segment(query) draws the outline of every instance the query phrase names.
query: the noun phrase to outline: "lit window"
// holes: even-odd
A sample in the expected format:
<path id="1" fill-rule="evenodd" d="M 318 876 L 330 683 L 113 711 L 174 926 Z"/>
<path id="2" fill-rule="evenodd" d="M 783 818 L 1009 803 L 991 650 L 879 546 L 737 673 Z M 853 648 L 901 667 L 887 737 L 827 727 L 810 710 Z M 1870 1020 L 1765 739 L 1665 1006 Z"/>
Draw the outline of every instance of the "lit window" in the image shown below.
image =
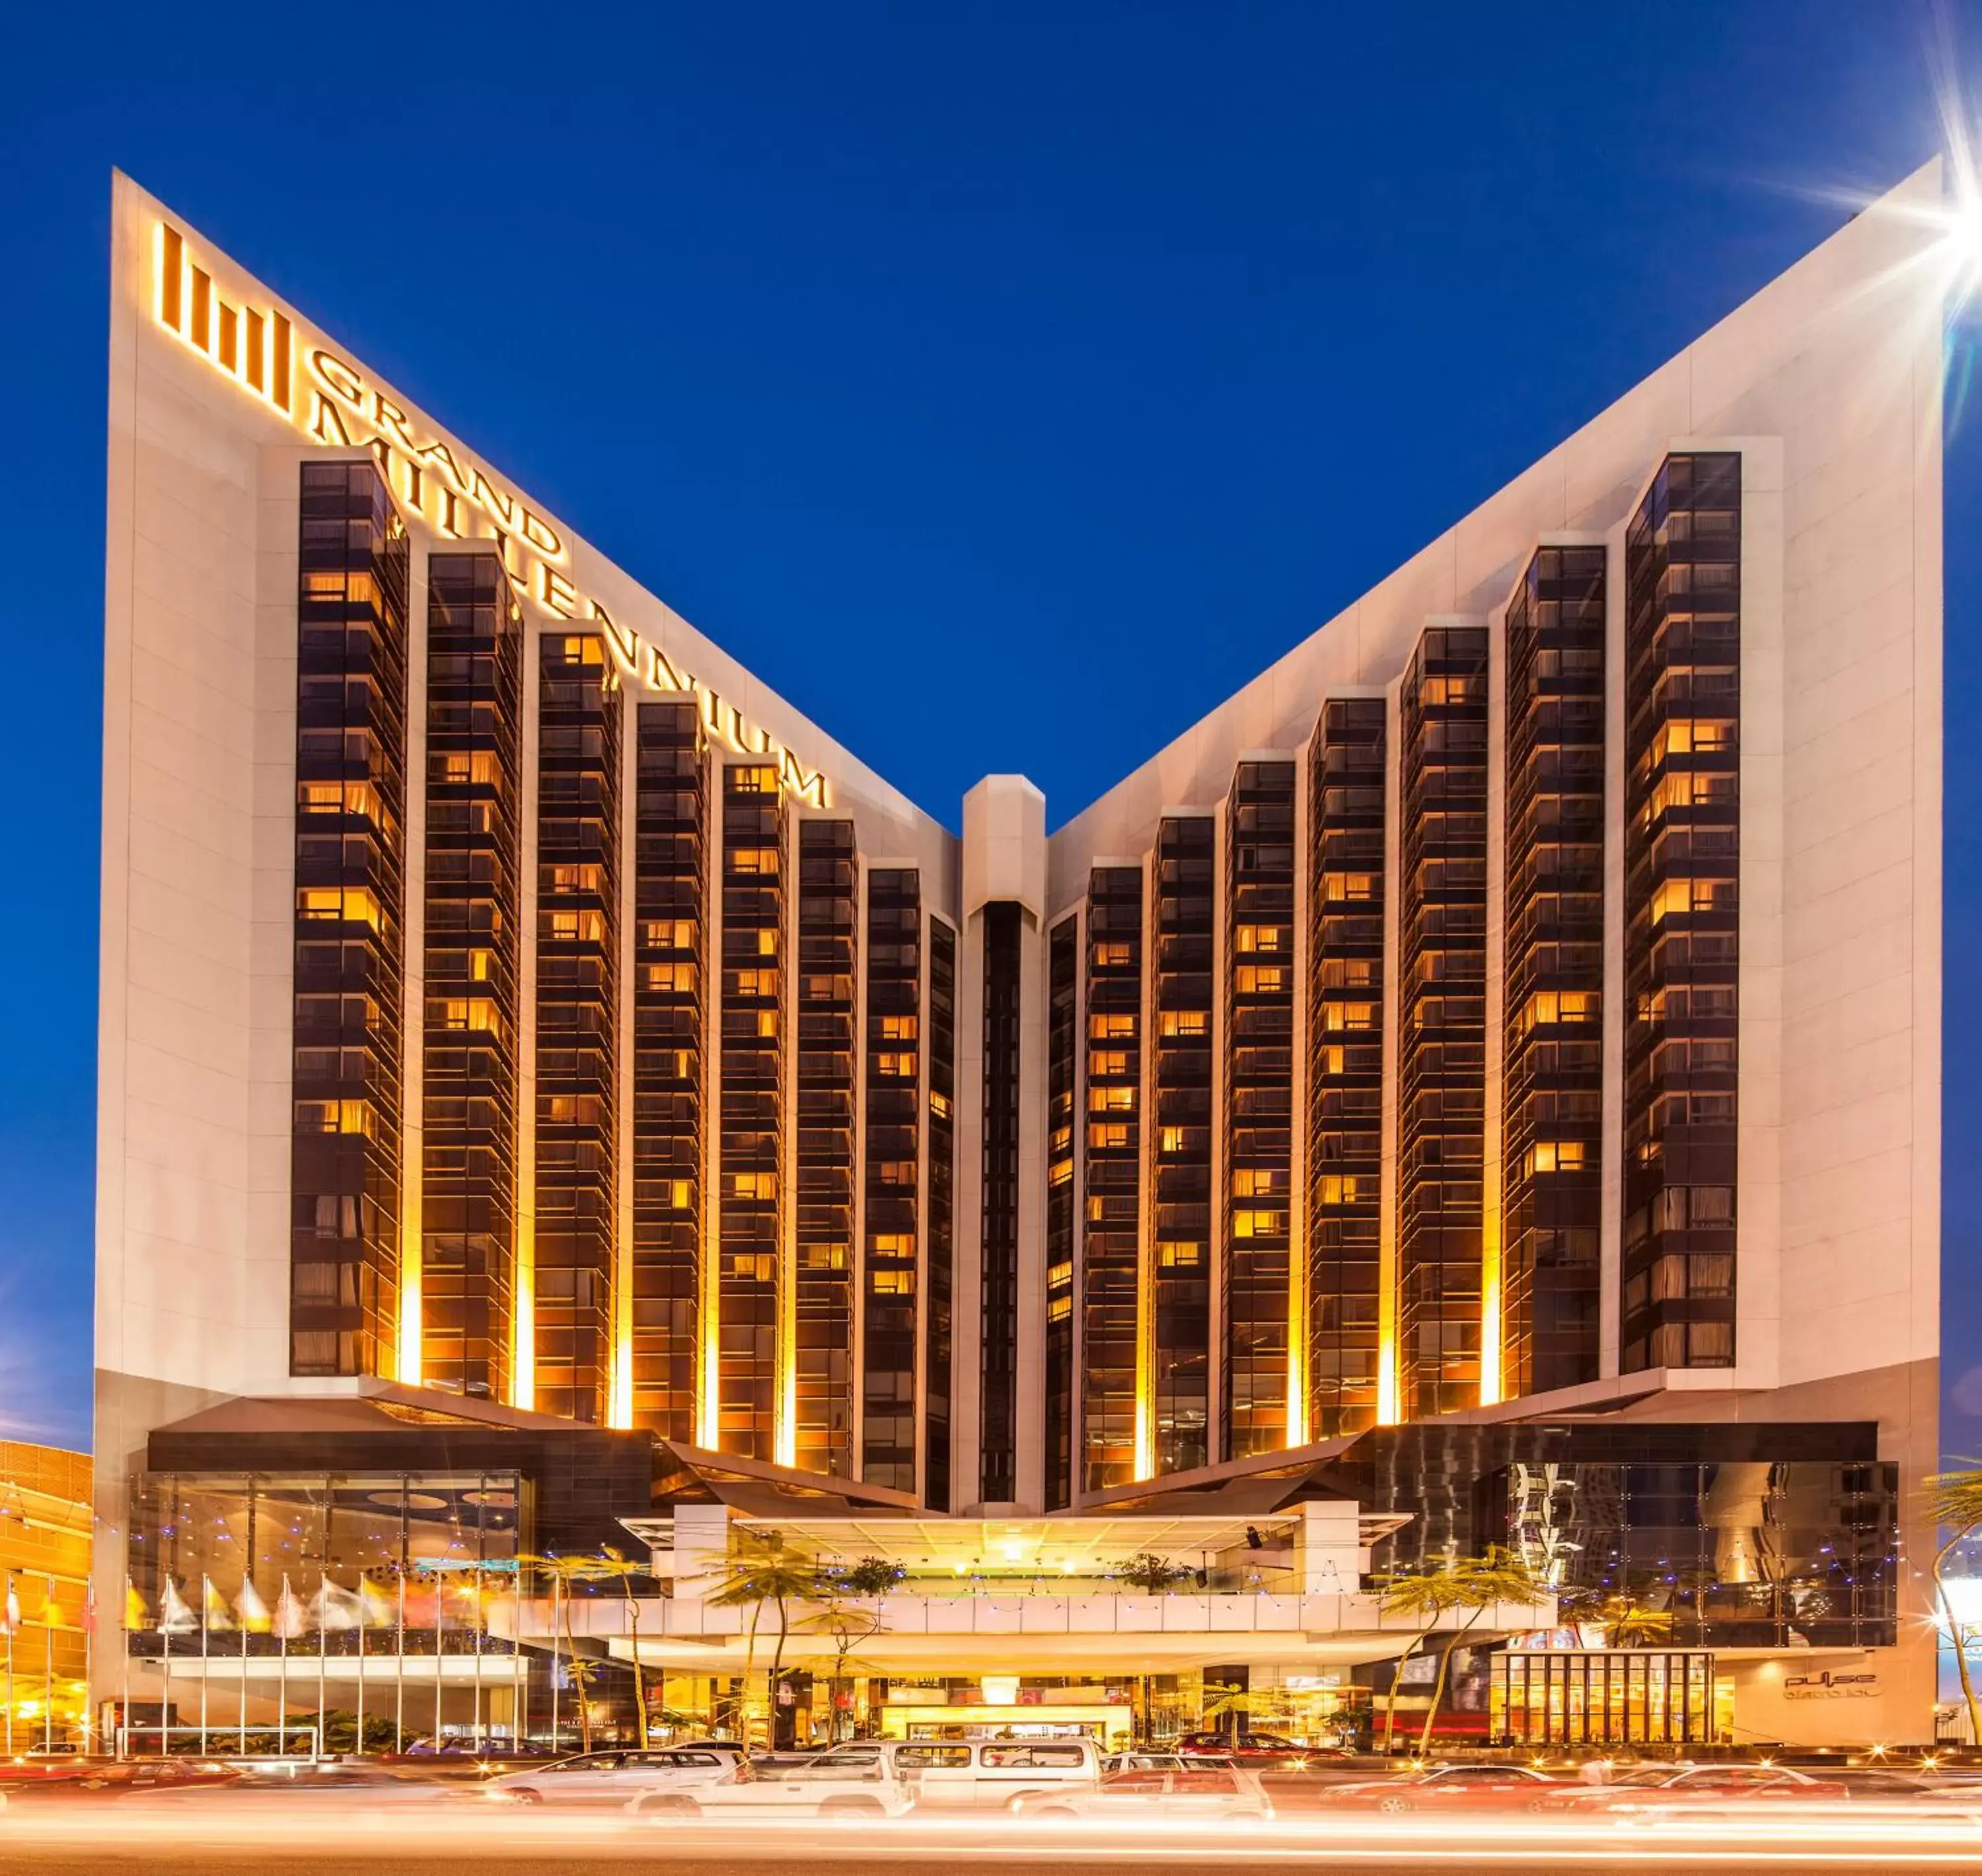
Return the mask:
<path id="1" fill-rule="evenodd" d="M 1098 1112 L 1131 1112 L 1136 1108 L 1137 1089 L 1132 1086 L 1099 1086 L 1090 1088 L 1089 1095 L 1090 1111 Z"/>
<path id="2" fill-rule="evenodd" d="M 917 1072 L 918 1058 L 913 1052 L 881 1052 L 874 1056 L 875 1072 L 879 1077 L 913 1078 Z"/>
<path id="3" fill-rule="evenodd" d="M 1118 968 L 1128 967 L 1132 962 L 1131 946 L 1126 941 L 1108 941 L 1095 943 L 1092 948 L 1092 962 L 1095 968 Z"/>
<path id="4" fill-rule="evenodd" d="M 1089 1016 L 1089 1038 L 1095 1041 L 1133 1040 L 1136 1033 L 1136 1017 L 1132 1013 L 1095 1013 Z"/>
<path id="5" fill-rule="evenodd" d="M 1105 1150 L 1123 1148 L 1129 1145 L 1129 1128 L 1126 1123 L 1090 1123 L 1088 1130 L 1088 1144 L 1090 1150 Z"/>
<path id="6" fill-rule="evenodd" d="M 1200 1242 L 1166 1241 L 1159 1245 L 1159 1264 L 1166 1268 L 1192 1268 L 1201 1265 L 1203 1261 L 1203 1246 Z"/>
<path id="7" fill-rule="evenodd" d="M 1524 1169 L 1530 1175 L 1582 1171 L 1587 1164 L 1587 1146 L 1583 1141 L 1537 1141 L 1528 1151 L 1524 1159 Z"/>
<path id="8" fill-rule="evenodd" d="M 883 1015 L 879 1020 L 879 1039 L 884 1041 L 897 1042 L 912 1042 L 917 1039 L 918 1031 L 917 1018 L 913 1015 Z"/>
<path id="9" fill-rule="evenodd" d="M 1241 1168 L 1234 1169 L 1233 1175 L 1233 1195 L 1241 1198 L 1271 1197 L 1285 1195 L 1289 1177 L 1283 1169 Z"/>
<path id="10" fill-rule="evenodd" d="M 777 1192 L 777 1174 L 771 1171 L 742 1171 L 723 1175 L 723 1192 L 725 1198 L 748 1201 L 768 1201 L 775 1200 Z"/>
<path id="11" fill-rule="evenodd" d="M 1204 1036 L 1209 1034 L 1210 1020 L 1209 1012 L 1203 1011 L 1166 1011 L 1161 1014 L 1160 1025 L 1162 1035 L 1167 1038 L 1188 1038 Z"/>
<path id="12" fill-rule="evenodd" d="M 668 1202 L 669 1208 L 678 1211 L 692 1210 L 694 1202 L 693 1182 L 687 1179 L 676 1179 L 668 1182 Z"/>
<path id="13" fill-rule="evenodd" d="M 1073 1298 L 1070 1292 L 1049 1297 L 1048 1320 L 1050 1324 L 1067 1321 L 1071 1317 Z"/>
<path id="14" fill-rule="evenodd" d="M 1240 966 L 1235 972 L 1235 988 L 1239 994 L 1281 995 L 1287 988 L 1288 972 L 1283 968 L 1276 966 Z"/>
<path id="15" fill-rule="evenodd" d="M 876 1257 L 903 1258 L 913 1258 L 915 1253 L 915 1239 L 911 1234 L 874 1234 L 869 1240 L 869 1255 Z"/>
<path id="16" fill-rule="evenodd" d="M 929 1106 L 931 1113 L 939 1118 L 948 1118 L 953 1112 L 949 1098 L 938 1091 L 932 1091 L 929 1096 Z"/>
<path id="17" fill-rule="evenodd" d="M 774 848 L 732 849 L 727 856 L 729 871 L 738 874 L 769 875 L 776 874 L 779 869 L 779 853 Z"/>
<path id="18" fill-rule="evenodd" d="M 843 1243 L 830 1242 L 811 1244 L 804 1248 L 804 1263 L 809 1268 L 844 1271 L 848 1266 L 848 1247 Z"/>
<path id="19" fill-rule="evenodd" d="M 1241 954 L 1281 952 L 1290 948 L 1290 933 L 1285 927 L 1243 925 L 1236 928 L 1235 948 Z"/>
<path id="20" fill-rule="evenodd" d="M 1092 1075 L 1102 1078 L 1124 1075 L 1129 1072 L 1128 1052 L 1123 1049 L 1091 1051 L 1089 1060 L 1089 1069 Z"/>
<path id="21" fill-rule="evenodd" d="M 373 1136 L 376 1118 L 370 1101 L 358 1100 L 303 1101 L 295 1103 L 295 1127 L 297 1132 Z"/>
<path id="22" fill-rule="evenodd" d="M 1287 1214 L 1284 1210 L 1241 1209 L 1233 1213 L 1233 1234 L 1235 1238 L 1243 1239 L 1283 1235 L 1287 1230 Z"/>
<path id="23" fill-rule="evenodd" d="M 297 915 L 305 920 L 362 923 L 377 930 L 382 923 L 382 911 L 375 895 L 368 888 L 355 887 L 304 887 L 297 889 Z"/>
<path id="24" fill-rule="evenodd" d="M 872 1268 L 868 1273 L 870 1293 L 879 1295 L 913 1295 L 916 1288 L 916 1273 L 912 1268 Z"/>
<path id="25" fill-rule="evenodd" d="M 690 961 L 682 961 L 642 966 L 642 988 L 651 992 L 693 993 L 696 986 L 696 966 Z"/>

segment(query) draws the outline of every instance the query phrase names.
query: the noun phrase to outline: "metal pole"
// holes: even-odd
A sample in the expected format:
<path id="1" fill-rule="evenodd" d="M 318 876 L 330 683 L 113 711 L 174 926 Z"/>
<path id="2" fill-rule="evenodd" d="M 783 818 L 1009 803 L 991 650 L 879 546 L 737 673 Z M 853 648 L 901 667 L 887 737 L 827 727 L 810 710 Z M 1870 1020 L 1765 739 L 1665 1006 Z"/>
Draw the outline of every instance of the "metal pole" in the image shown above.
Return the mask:
<path id="1" fill-rule="evenodd" d="M 358 1601 L 356 1718 L 355 1731 L 355 1751 L 361 1759 L 365 1754 L 365 1630 L 369 1612 L 365 1594 L 367 1578 L 362 1566 L 359 1573 Z"/>
<path id="2" fill-rule="evenodd" d="M 133 1585 L 127 1571 L 125 1606 L 122 1628 L 122 1722 L 118 1728 L 115 1754 L 120 1761 L 125 1756 L 132 1721 L 130 1694 L 130 1650 L 129 1607 Z M 11 1639 L 10 1636 L 10 1667 L 11 1670 Z"/>
<path id="3" fill-rule="evenodd" d="M 395 1639 L 395 1755 L 404 1753 L 403 1734 L 405 1660 L 405 1567 L 402 1551 L 398 1578 Z"/>
<path id="4" fill-rule="evenodd" d="M 439 1749 L 442 1731 L 442 1674 L 444 1654 L 445 1572 L 436 1571 L 433 1578 L 435 1583 L 435 1678 L 433 1738 L 436 1751 Z"/>
<path id="5" fill-rule="evenodd" d="M 199 1701 L 200 1752 L 203 1755 L 208 1751 L 209 1654 L 209 1618 L 212 1594 L 211 1578 L 202 1574 L 202 1605 L 200 1614 L 201 1661 Z"/>
<path id="6" fill-rule="evenodd" d="M 162 1687 L 161 1717 L 158 1729 L 160 1755 L 170 1755 L 169 1731 L 172 1713 L 170 1648 L 171 1632 L 169 1608 L 173 1586 L 169 1561 L 168 1558 L 161 1598 L 159 1619 L 162 1641 Z"/>
<path id="7" fill-rule="evenodd" d="M 4 1591 L 0 1591 L 0 1624 L 5 1629 L 5 1689 L 6 1694 L 5 1751 L 10 1758 L 14 1751 L 15 1672 L 14 1665 L 14 1625 L 11 1614 L 14 1594 L 14 1575 L 10 1570 L 5 1575 Z"/>
<path id="8" fill-rule="evenodd" d="M 472 1578 L 472 1634 L 474 1647 L 472 1740 L 478 1756 L 482 1749 L 483 1721 L 482 1658 L 485 1631 L 485 1611 L 483 1601 L 485 1578 L 478 1564 Z"/>
<path id="9" fill-rule="evenodd" d="M 520 1744 L 526 1735 L 527 1714 L 527 1677 L 524 1672 L 521 1642 L 522 1564 L 519 1558 L 512 1579 L 512 1707 L 510 1733 L 512 1750 Z"/>
<path id="10" fill-rule="evenodd" d="M 237 1710 L 239 1731 L 238 1748 L 241 1756 L 245 1758 L 247 1751 L 246 1701 L 249 1673 L 249 1624 L 246 1614 L 238 1602 L 236 1611 L 240 1626 L 240 1674 Z M 240 1601 L 246 1602 L 245 1590 L 252 1586 L 252 1549 L 244 1563 L 243 1586 L 244 1594 Z"/>
<path id="11" fill-rule="evenodd" d="M 325 1621 L 330 1583 L 329 1576 L 332 1508 L 331 1480 L 326 1476 L 323 1483 L 323 1505 L 320 1535 L 319 1582 L 316 1598 L 318 1619 L 318 1658 L 319 1664 L 316 1747 L 314 1756 L 322 1756 L 326 1698 L 327 1647 Z"/>

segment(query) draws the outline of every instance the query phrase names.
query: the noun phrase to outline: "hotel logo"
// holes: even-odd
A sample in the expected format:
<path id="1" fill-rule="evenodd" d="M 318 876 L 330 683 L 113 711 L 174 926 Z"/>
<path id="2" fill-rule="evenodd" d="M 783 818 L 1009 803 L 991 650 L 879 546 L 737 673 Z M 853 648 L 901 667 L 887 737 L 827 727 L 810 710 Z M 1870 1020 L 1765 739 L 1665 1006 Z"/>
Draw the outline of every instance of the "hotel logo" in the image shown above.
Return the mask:
<path id="1" fill-rule="evenodd" d="M 279 311 L 231 303 L 219 292 L 213 274 L 195 259 L 182 232 L 162 220 L 155 228 L 153 312 L 156 322 L 315 441 L 330 447 L 370 448 L 392 489 L 442 538 L 492 539 L 516 593 L 552 618 L 599 631 L 621 676 L 652 692 L 692 695 L 711 741 L 776 765 L 784 787 L 798 798 L 822 808 L 829 805 L 826 779 L 728 701 L 580 591 L 566 570 L 569 553 L 556 526 L 444 438 L 426 432 L 419 418 L 366 379 L 362 370 L 319 343 L 304 345 L 298 373 L 299 338 L 292 320 Z"/>

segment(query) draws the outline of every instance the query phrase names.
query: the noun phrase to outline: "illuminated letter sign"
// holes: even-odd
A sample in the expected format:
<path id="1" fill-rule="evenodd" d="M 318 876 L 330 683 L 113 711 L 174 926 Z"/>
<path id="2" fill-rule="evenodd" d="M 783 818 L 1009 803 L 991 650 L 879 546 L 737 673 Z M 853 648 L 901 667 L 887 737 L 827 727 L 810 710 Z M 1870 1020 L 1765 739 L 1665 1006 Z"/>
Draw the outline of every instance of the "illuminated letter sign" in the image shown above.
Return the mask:
<path id="1" fill-rule="evenodd" d="M 309 345 L 304 354 L 308 394 L 299 408 L 295 394 L 296 330 L 284 312 L 232 305 L 217 291 L 212 272 L 195 263 L 180 232 L 161 221 L 155 229 L 153 313 L 156 322 L 315 442 L 332 448 L 370 448 L 390 485 L 395 459 L 402 468 L 396 486 L 413 511 L 445 538 L 464 538 L 464 505 L 479 510 L 517 594 L 557 619 L 588 618 L 599 626 L 620 675 L 652 692 L 692 694 L 709 735 L 741 754 L 765 756 L 776 764 L 783 786 L 797 798 L 822 808 L 829 805 L 825 778 L 636 631 L 618 624 L 569 575 L 566 545 L 555 525 L 480 466 L 464 463 L 446 439 L 420 435 L 417 417 L 367 380 L 361 369 L 321 345 Z"/>

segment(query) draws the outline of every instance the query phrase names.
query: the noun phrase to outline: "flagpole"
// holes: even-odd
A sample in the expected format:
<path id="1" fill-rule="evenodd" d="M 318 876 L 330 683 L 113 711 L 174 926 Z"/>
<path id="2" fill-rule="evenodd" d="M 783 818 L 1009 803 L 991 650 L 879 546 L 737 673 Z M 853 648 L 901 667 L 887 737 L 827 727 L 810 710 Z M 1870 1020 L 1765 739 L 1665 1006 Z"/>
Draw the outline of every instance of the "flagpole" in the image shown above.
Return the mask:
<path id="1" fill-rule="evenodd" d="M 445 1604 L 445 1576 L 442 1571 L 435 1573 L 435 1663 L 433 1738 L 435 1751 L 440 1749 L 442 1725 L 442 1671 L 444 1664 Z"/>
<path id="2" fill-rule="evenodd" d="M 472 1737 L 478 1756 L 482 1749 L 483 1723 L 482 1655 L 486 1630 L 486 1613 L 484 1601 L 484 1576 L 478 1564 L 472 1579 L 474 1660 L 473 1721 Z"/>
<path id="3" fill-rule="evenodd" d="M 52 1756 L 55 1688 L 52 1614 L 55 1611 L 55 1578 L 51 1573 L 45 1580 L 43 1621 L 45 1642 L 45 1677 L 44 1728 L 45 1749 Z"/>
<path id="4" fill-rule="evenodd" d="M 406 1475 L 401 1474 L 399 1536 L 395 1568 L 398 1583 L 395 1684 L 395 1754 L 404 1753 L 404 1719 L 406 1665 L 405 1619 L 405 1581 L 411 1560 L 410 1496 Z"/>
<path id="5" fill-rule="evenodd" d="M 252 1587 L 252 1556 L 244 1561 L 243 1595 L 235 1605 L 240 1625 L 241 1646 L 240 1653 L 241 1665 L 238 1702 L 239 1750 L 242 1758 L 247 1756 L 246 1699 L 249 1675 L 249 1614 L 245 1606 L 247 1590 Z"/>
<path id="6" fill-rule="evenodd" d="M 316 1736 L 314 1757 L 321 1758 L 323 1752 L 326 1696 L 327 1646 L 325 1620 L 329 1583 L 326 1564 L 320 1566 L 319 1585 L 317 1598 L 319 1681 Z"/>
<path id="7" fill-rule="evenodd" d="M 366 1578 L 362 1567 L 359 1576 L 359 1624 L 358 1628 L 355 1750 L 360 1759 L 365 1755 L 365 1628 L 369 1614 L 365 1598 Z"/>
<path id="8" fill-rule="evenodd" d="M 162 1682 L 161 1717 L 158 1729 L 161 1756 L 170 1756 L 169 1731 L 172 1709 L 170 1644 L 170 1604 L 175 1591 L 169 1561 L 164 1578 L 164 1589 L 159 1611 L 160 1632 L 162 1638 Z"/>
<path id="9" fill-rule="evenodd" d="M 511 1744 L 512 1751 L 521 1745 L 526 1734 L 527 1717 L 527 1678 L 523 1671 L 521 1641 L 522 1614 L 522 1562 L 517 1559 L 512 1582 L 512 1684 Z"/>
<path id="10" fill-rule="evenodd" d="M 10 1569 L 5 1574 L 5 1600 L 0 1600 L 0 1626 L 4 1626 L 5 1632 L 5 1679 L 6 1693 L 5 1752 L 12 1758 L 14 1750 L 15 1669 L 14 1664 L 14 1625 L 12 1615 L 14 1593 L 14 1574 Z"/>
<path id="11" fill-rule="evenodd" d="M 560 1693 L 563 1663 L 558 1645 L 563 1631 L 561 1623 L 561 1577 L 552 1575 L 552 1648 L 551 1743 L 554 1756 L 558 1753 L 560 1735 Z"/>
<path id="12" fill-rule="evenodd" d="M 132 1717 L 130 1696 L 130 1664 L 131 1647 L 130 1605 L 135 1593 L 132 1579 L 127 1571 L 123 1627 L 122 1630 L 122 1723 L 118 1729 L 115 1748 L 116 1757 L 121 1761 L 127 1755 Z"/>
<path id="13" fill-rule="evenodd" d="M 292 1596 L 285 1572 L 282 1578 L 282 1591 L 276 1608 L 275 1625 L 278 1632 L 279 1657 L 278 1755 L 286 1758 L 287 1708 L 286 1688 L 289 1608 Z"/>
<path id="14" fill-rule="evenodd" d="M 202 1638 L 200 1694 L 200 1752 L 203 1755 L 208 1751 L 210 1611 L 212 1603 L 212 1578 L 203 1574 L 200 1631 Z"/>

